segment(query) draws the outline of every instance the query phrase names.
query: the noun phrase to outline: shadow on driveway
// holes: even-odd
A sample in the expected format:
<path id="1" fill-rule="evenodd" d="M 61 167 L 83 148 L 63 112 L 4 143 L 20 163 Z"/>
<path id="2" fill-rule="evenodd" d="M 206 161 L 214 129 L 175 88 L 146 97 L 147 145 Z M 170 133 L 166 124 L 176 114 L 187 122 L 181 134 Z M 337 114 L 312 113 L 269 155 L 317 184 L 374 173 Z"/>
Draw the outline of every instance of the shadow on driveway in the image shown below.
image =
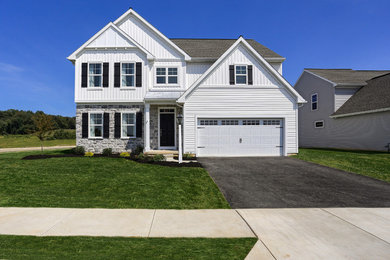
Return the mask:
<path id="1" fill-rule="evenodd" d="M 230 204 L 232 208 L 291 208 L 314 207 L 390 207 L 390 184 L 367 177 L 311 163 L 288 157 L 253 157 L 243 158 L 198 158 L 200 162 L 210 174 Z"/>

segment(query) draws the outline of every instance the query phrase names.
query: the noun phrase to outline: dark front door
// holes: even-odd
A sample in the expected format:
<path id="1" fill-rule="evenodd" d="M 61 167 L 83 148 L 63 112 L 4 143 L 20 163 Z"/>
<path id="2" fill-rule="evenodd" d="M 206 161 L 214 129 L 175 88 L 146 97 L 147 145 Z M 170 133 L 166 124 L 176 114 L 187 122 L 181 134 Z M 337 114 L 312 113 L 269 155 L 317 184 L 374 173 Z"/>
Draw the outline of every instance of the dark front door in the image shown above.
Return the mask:
<path id="1" fill-rule="evenodd" d="M 175 146 L 175 128 L 174 130 L 175 124 L 175 115 L 173 114 L 160 114 L 160 146 L 166 147 L 170 147 Z"/>

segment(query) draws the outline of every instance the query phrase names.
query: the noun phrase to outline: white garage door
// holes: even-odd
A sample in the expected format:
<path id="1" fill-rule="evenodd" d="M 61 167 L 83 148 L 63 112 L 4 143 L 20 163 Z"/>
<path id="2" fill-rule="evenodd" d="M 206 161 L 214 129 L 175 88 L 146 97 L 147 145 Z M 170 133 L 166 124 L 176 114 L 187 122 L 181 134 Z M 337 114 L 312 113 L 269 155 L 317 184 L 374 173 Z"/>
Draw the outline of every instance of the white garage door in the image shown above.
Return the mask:
<path id="1" fill-rule="evenodd" d="M 283 119 L 259 119 L 255 118 L 251 119 L 216 119 L 200 118 L 197 123 L 197 156 L 278 156 L 283 155 Z"/>

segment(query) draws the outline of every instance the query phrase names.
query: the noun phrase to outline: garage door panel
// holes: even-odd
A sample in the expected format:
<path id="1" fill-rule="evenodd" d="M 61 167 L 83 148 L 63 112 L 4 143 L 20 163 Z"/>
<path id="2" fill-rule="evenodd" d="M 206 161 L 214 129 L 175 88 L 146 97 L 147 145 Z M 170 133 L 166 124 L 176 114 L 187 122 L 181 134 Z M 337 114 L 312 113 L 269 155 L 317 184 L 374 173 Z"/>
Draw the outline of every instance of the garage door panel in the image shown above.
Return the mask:
<path id="1" fill-rule="evenodd" d="M 248 121 L 248 119 L 236 119 L 232 120 L 219 118 L 210 120 L 206 119 L 199 119 L 197 123 L 198 124 L 197 135 L 197 156 L 262 156 L 278 156 L 283 154 L 283 140 L 282 127 L 283 121 L 280 119 L 267 119 L 263 120 L 259 119 L 253 119 L 252 121 Z M 212 125 L 200 125 L 206 121 L 214 124 Z M 251 123 L 254 125 L 244 125 Z"/>

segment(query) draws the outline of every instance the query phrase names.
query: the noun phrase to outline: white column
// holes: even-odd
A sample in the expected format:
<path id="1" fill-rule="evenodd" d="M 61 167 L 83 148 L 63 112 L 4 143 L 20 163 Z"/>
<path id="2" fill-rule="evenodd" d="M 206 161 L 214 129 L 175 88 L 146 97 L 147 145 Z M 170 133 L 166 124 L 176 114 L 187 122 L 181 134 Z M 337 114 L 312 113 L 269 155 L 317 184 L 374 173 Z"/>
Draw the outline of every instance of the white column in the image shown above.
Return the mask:
<path id="1" fill-rule="evenodd" d="M 180 122 L 179 127 L 179 144 L 178 155 L 179 163 L 182 163 L 182 126 Z"/>
<path id="2" fill-rule="evenodd" d="M 146 103 L 145 104 L 145 117 L 144 134 L 144 148 L 146 152 L 149 151 L 150 151 L 150 104 Z"/>

